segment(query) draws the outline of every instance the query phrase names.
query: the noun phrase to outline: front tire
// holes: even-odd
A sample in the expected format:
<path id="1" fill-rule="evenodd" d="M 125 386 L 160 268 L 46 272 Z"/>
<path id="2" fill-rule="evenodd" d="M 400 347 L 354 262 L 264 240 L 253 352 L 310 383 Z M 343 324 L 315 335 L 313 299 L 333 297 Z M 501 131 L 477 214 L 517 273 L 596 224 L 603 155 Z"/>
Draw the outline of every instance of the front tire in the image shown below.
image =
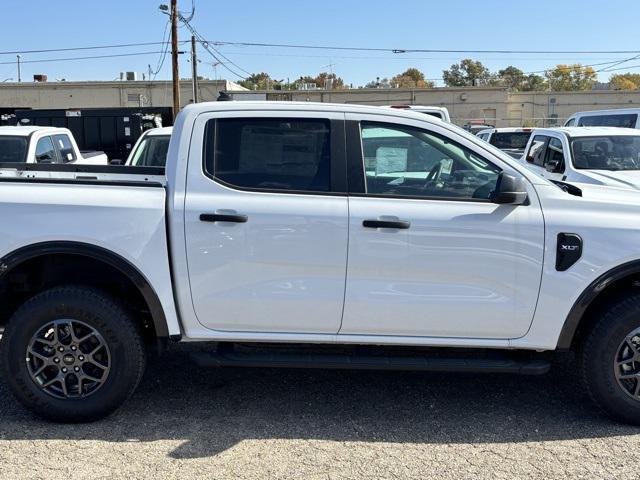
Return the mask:
<path id="1" fill-rule="evenodd" d="M 90 288 L 69 286 L 53 288 L 35 296 L 18 309 L 6 325 L 1 346 L 1 368 L 13 393 L 24 406 L 38 415 L 53 421 L 78 423 L 97 420 L 111 414 L 131 396 L 141 379 L 146 361 L 144 345 L 134 319 L 120 303 L 102 291 Z"/>
<path id="2" fill-rule="evenodd" d="M 610 416 L 618 420 L 640 426 L 640 294 L 610 304 L 601 315 L 585 338 L 579 353 L 579 358 L 582 381 L 588 393 L 597 406 Z"/>

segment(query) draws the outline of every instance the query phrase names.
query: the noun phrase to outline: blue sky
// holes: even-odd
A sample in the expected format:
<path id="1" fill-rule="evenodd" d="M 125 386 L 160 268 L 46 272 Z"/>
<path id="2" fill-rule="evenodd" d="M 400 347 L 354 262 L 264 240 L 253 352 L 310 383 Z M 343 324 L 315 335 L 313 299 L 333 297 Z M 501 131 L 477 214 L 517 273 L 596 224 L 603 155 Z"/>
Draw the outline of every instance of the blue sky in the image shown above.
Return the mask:
<path id="1" fill-rule="evenodd" d="M 635 0 L 577 0 L 518 2 L 492 0 L 462 1 L 393 0 L 290 2 L 196 0 L 196 12 L 192 24 L 207 39 L 219 41 L 367 47 L 393 49 L 506 50 L 574 50 L 581 51 L 640 50 L 640 43 L 634 40 L 640 21 L 640 4 Z M 167 17 L 158 10 L 159 0 L 2 0 L 5 12 L 0 33 L 0 52 L 161 41 Z M 479 59 L 493 71 L 512 64 L 526 71 L 544 70 L 558 63 L 599 63 L 625 59 L 634 55 L 617 53 L 577 54 L 540 54 L 388 53 L 267 48 L 229 45 L 217 48 L 238 66 L 227 65 L 239 73 L 266 71 L 275 79 L 294 79 L 301 75 L 314 75 L 330 67 L 348 83 L 359 85 L 377 77 L 393 76 L 409 67 L 418 67 L 430 78 L 440 78 L 443 69 L 465 57 Z M 47 73 L 50 79 L 63 78 L 70 80 L 111 80 L 124 70 L 145 71 L 150 63 L 154 69 L 158 63 L 160 46 L 140 46 L 115 49 L 23 54 L 23 79 L 30 79 L 34 73 Z M 212 78 L 239 79 L 221 65 L 213 67 L 214 60 L 201 50 L 200 74 Z M 0 80 L 16 77 L 15 54 L 0 55 Z M 128 53 L 145 54 L 118 58 L 30 63 L 39 60 Z M 191 76 L 186 54 L 181 61 L 181 77 Z M 166 61 L 157 78 L 170 78 L 170 62 Z M 179 0 L 181 10 L 188 14 L 191 8 L 191 0 Z M 640 65 L 640 57 L 617 67 Z M 181 39 L 190 39 L 190 32 L 181 27 Z M 607 80 L 611 73 L 599 73 L 601 82 Z M 640 72 L 640 67 L 620 72 Z"/>

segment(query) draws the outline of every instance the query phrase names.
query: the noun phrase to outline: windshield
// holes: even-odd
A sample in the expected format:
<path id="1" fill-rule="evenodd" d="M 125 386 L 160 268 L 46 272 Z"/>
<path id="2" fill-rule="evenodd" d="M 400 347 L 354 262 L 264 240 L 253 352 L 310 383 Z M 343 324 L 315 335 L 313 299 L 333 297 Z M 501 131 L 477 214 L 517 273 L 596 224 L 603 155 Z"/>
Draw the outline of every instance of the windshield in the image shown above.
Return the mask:
<path id="1" fill-rule="evenodd" d="M 499 132 L 493 134 L 491 138 L 490 143 L 500 149 L 524 149 L 531 135 L 531 132 Z"/>
<path id="2" fill-rule="evenodd" d="M 640 169 L 640 136 L 607 136 L 576 138 L 572 140 L 571 145 L 573 156 L 573 161 L 575 168 L 580 169 L 607 170 L 636 170 Z"/>
<path id="3" fill-rule="evenodd" d="M 0 163 L 22 163 L 26 161 L 28 141 L 27 137 L 9 136 L 0 136 Z"/>
<path id="4" fill-rule="evenodd" d="M 135 166 L 149 166 L 164 167 L 166 163 L 166 159 L 170 140 L 170 135 L 154 135 L 145 137 L 134 152 L 130 165 Z"/>

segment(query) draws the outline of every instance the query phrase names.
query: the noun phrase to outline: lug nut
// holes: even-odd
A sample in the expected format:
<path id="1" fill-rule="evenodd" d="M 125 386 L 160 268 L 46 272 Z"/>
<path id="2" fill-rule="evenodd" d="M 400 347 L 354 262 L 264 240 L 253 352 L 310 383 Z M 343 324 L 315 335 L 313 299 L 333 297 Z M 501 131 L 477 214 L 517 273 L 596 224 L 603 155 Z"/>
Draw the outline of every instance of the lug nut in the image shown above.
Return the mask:
<path id="1" fill-rule="evenodd" d="M 60 359 L 56 357 L 56 358 L 53 359 L 54 364 L 55 363 L 59 363 L 60 361 Z"/>
<path id="2" fill-rule="evenodd" d="M 67 373 L 67 371 L 68 371 L 66 367 L 63 367 L 62 370 L 63 373 Z"/>
<path id="3" fill-rule="evenodd" d="M 84 361 L 85 357 L 84 359 L 84 356 L 81 355 L 77 358 L 81 361 Z"/>
<path id="4" fill-rule="evenodd" d="M 74 351 L 78 350 L 77 349 L 77 348 L 74 344 L 72 347 L 71 345 L 71 350 Z"/>
<path id="5" fill-rule="evenodd" d="M 63 352 L 64 351 L 64 347 L 60 346 L 59 348 L 58 346 L 58 351 L 61 352 Z"/>
<path id="6" fill-rule="evenodd" d="M 74 366 L 74 371 L 77 372 L 81 371 L 80 370 L 80 369 L 77 365 L 75 368 Z"/>

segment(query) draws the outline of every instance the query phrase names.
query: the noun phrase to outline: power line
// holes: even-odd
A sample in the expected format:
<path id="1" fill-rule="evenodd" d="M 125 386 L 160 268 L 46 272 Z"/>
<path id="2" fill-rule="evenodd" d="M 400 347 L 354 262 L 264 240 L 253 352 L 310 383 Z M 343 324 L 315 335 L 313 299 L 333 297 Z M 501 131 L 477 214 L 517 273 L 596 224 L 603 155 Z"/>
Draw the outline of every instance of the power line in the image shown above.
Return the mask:
<path id="1" fill-rule="evenodd" d="M 120 54 L 103 55 L 95 56 L 72 57 L 62 58 L 43 59 L 37 60 L 24 60 L 20 62 L 24 64 L 31 63 L 42 63 L 53 62 L 70 61 L 83 60 L 100 59 L 122 57 L 138 56 L 149 55 L 155 54 L 162 53 L 161 51 L 149 51 L 145 52 L 139 52 Z M 10 62 L 0 62 L 0 65 L 15 65 L 15 60 Z"/>
<path id="2" fill-rule="evenodd" d="M 575 50 L 559 50 L 555 51 L 547 50 L 490 50 L 472 49 L 468 50 L 446 49 L 395 48 L 356 47 L 344 46 L 311 45 L 299 44 L 286 44 L 247 42 L 208 41 L 208 43 L 220 46 L 226 45 L 245 46 L 264 47 L 285 48 L 308 49 L 335 50 L 362 51 L 372 51 L 385 52 L 397 54 L 410 53 L 470 53 L 483 54 L 487 53 L 492 54 L 640 54 L 640 50 L 589 50 L 585 51 Z"/>
<path id="3" fill-rule="evenodd" d="M 640 54 L 640 50 L 518 50 L 446 49 L 397 48 L 382 48 L 364 47 L 290 44 L 247 42 L 213 41 L 214 40 L 201 39 L 211 45 L 221 46 L 226 45 L 281 48 L 354 51 L 384 52 L 396 54 L 413 53 L 464 53 L 487 54 L 578 54 L 582 55 L 607 54 Z M 61 52 L 106 49 L 163 45 L 163 42 L 139 42 L 133 43 L 99 45 L 41 49 L 0 51 L 0 55 L 10 55 Z M 186 40 L 179 43 L 188 43 Z"/>

